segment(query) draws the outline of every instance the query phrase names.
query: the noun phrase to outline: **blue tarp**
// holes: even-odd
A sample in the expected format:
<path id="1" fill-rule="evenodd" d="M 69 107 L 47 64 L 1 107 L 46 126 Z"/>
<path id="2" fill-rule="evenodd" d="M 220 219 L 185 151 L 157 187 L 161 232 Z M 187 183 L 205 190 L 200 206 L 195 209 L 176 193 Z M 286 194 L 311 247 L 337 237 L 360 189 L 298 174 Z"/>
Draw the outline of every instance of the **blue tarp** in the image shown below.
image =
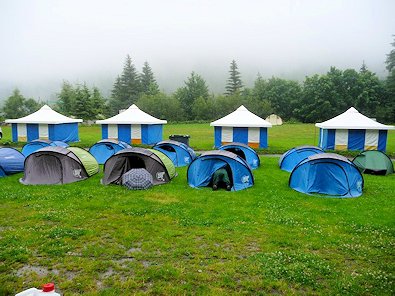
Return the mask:
<path id="1" fill-rule="evenodd" d="M 78 127 L 78 123 L 66 123 L 64 124 L 50 124 L 48 125 L 49 131 L 49 140 L 56 141 L 61 141 L 66 143 L 73 142 L 78 142 L 79 140 Z"/>
<path id="2" fill-rule="evenodd" d="M 118 139 L 126 143 L 131 143 L 131 125 L 129 124 L 119 124 L 117 128 L 118 128 Z"/>
<path id="3" fill-rule="evenodd" d="M 95 157 L 96 161 L 100 164 L 104 164 L 107 160 L 109 158 L 117 152 L 126 148 L 130 148 L 131 146 L 125 142 L 113 140 L 105 139 L 96 143 L 92 146 L 90 147 L 89 152 Z"/>
<path id="4" fill-rule="evenodd" d="M 222 144 L 222 127 L 216 126 L 215 125 L 214 130 L 215 136 L 214 134 L 215 140 L 215 147 L 217 148 L 221 146 Z"/>
<path id="5" fill-rule="evenodd" d="M 259 147 L 262 148 L 266 148 L 268 147 L 268 143 L 267 128 L 263 127 L 261 127 L 260 130 L 260 138 Z"/>
<path id="6" fill-rule="evenodd" d="M 387 130 L 379 130 L 379 137 L 378 144 L 378 148 L 377 150 L 384 152 L 386 151 L 387 135 Z"/>
<path id="7" fill-rule="evenodd" d="M 38 140 L 34 140 L 24 145 L 22 149 L 22 154 L 26 157 L 28 156 L 32 153 L 44 147 L 51 146 L 55 146 L 66 147 L 70 146 L 67 143 L 59 141 L 54 141 Z"/>
<path id="8" fill-rule="evenodd" d="M 153 149 L 161 151 L 163 153 L 171 159 L 173 163 L 176 167 L 180 167 L 189 165 L 196 157 L 195 151 L 183 143 L 174 141 L 162 141 L 153 146 Z"/>
<path id="9" fill-rule="evenodd" d="M 348 130 L 348 142 L 347 149 L 350 150 L 364 150 L 365 142 L 365 138 L 366 130 L 355 130 L 352 129 Z"/>
<path id="10" fill-rule="evenodd" d="M 312 155 L 320 153 L 324 153 L 324 152 L 321 148 L 312 146 L 299 146 L 301 147 L 296 147 L 289 150 L 282 155 L 279 161 L 279 165 L 280 169 L 281 169 L 288 172 L 292 172 L 292 171 L 297 165 L 299 163 L 307 158 Z"/>
<path id="11" fill-rule="evenodd" d="M 56 140 L 64 142 L 65 139 L 69 139 L 72 141 L 78 141 L 78 123 L 72 123 L 70 124 L 64 124 L 66 125 L 61 124 L 57 125 L 49 124 L 48 127 L 48 136 L 49 140 L 56 141 Z M 39 124 L 26 124 L 27 138 L 28 142 L 36 140 L 39 140 Z M 12 127 L 12 141 L 17 143 L 18 139 L 18 133 L 17 124 L 13 122 Z"/>
<path id="12" fill-rule="evenodd" d="M 11 148 L 0 148 L 0 177 L 2 177 L 13 174 L 21 172 L 24 170 L 24 164 L 25 158 L 22 153 L 21 154 L 18 150 Z"/>
<path id="13" fill-rule="evenodd" d="M 224 150 L 232 152 L 238 155 L 244 159 L 245 159 L 251 169 L 255 169 L 259 167 L 260 163 L 260 159 L 255 150 L 248 146 L 244 144 L 240 143 L 230 143 L 219 147 L 219 150 Z"/>
<path id="14" fill-rule="evenodd" d="M 228 165 L 230 167 L 231 173 L 230 179 L 232 180 L 232 190 L 236 191 L 248 188 L 254 185 L 254 180 L 252 172 L 247 163 L 241 158 L 227 151 L 218 150 L 208 152 L 198 157 L 189 165 L 187 174 L 188 184 L 192 187 L 202 187 L 207 186 L 210 184 L 213 175 L 215 171 Z"/>
<path id="15" fill-rule="evenodd" d="M 303 193 L 312 194 L 316 193 L 329 195 L 335 197 L 357 197 L 362 195 L 363 187 L 364 183 L 363 178 L 357 167 L 344 157 L 334 154 L 324 153 L 322 154 L 316 154 L 309 157 L 297 165 L 291 173 L 289 181 L 289 186 L 295 190 Z"/>
<path id="16" fill-rule="evenodd" d="M 151 145 L 155 144 L 163 140 L 163 125 L 161 124 L 157 124 L 147 125 L 143 124 L 142 126 L 141 124 L 142 136 L 142 144 Z"/>

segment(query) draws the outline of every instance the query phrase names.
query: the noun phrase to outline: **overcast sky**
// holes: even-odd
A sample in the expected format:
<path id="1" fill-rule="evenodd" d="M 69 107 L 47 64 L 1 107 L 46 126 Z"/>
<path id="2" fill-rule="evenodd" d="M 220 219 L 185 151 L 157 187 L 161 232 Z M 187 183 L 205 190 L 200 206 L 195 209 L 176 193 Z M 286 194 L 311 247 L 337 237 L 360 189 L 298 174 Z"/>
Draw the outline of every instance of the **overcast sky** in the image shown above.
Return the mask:
<path id="1" fill-rule="evenodd" d="M 265 78 L 273 76 L 302 80 L 307 75 L 326 72 L 331 65 L 341 68 L 360 68 L 363 59 L 368 67 L 382 78 L 387 75 L 384 62 L 395 33 L 395 0 L 374 0 L 370 1 L 356 0 L 343 1 L 329 0 L 297 0 L 247 1 L 216 0 L 98 1 L 60 1 L 54 0 L 40 1 L 0 0 L 0 97 L 8 97 L 14 87 L 19 87 L 24 95 L 47 100 L 53 99 L 64 79 L 74 83 L 86 81 L 90 85 L 99 86 L 107 96 L 117 75 L 121 72 L 126 55 L 130 54 L 135 65 L 139 71 L 146 60 L 150 63 L 162 90 L 172 93 L 194 71 L 205 78 L 212 92 L 223 93 L 231 60 L 235 59 L 246 85 L 251 86 L 258 72 Z"/>

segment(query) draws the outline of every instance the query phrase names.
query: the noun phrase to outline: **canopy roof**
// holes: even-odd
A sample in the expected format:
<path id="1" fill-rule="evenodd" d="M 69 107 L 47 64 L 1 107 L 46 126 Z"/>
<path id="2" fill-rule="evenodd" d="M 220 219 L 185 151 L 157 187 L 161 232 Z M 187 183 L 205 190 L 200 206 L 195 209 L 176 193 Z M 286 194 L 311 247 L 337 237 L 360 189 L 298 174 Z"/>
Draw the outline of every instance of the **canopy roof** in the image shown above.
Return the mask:
<path id="1" fill-rule="evenodd" d="M 104 120 L 97 120 L 96 123 L 99 124 L 165 124 L 168 122 L 165 120 L 161 120 L 154 117 L 148 114 L 141 110 L 134 104 L 133 105 L 123 112 L 112 117 Z"/>
<path id="2" fill-rule="evenodd" d="M 219 126 L 240 127 L 272 127 L 272 124 L 268 122 L 251 112 L 246 108 L 242 104 L 238 109 L 222 118 L 210 123 L 210 126 Z"/>
<path id="3" fill-rule="evenodd" d="M 360 113 L 353 107 L 352 107 L 343 113 L 333 118 L 326 121 L 320 123 L 316 123 L 315 126 L 326 129 L 359 129 L 380 130 L 390 130 L 395 129 L 395 127 L 382 124 L 375 121 L 367 117 Z"/>
<path id="4" fill-rule="evenodd" d="M 71 123 L 82 122 L 82 119 L 76 119 L 65 116 L 51 109 L 48 105 L 45 105 L 37 111 L 31 114 L 21 118 L 17 119 L 6 119 L 5 122 L 8 123 L 21 123 L 42 124 L 54 124 Z"/>

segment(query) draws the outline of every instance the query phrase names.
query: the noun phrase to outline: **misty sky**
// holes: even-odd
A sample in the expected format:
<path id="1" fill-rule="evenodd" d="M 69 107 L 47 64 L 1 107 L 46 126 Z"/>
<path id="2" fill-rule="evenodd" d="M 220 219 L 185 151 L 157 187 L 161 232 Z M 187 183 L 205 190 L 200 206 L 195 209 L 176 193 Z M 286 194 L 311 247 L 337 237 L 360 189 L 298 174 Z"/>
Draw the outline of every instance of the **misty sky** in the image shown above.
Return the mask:
<path id="1" fill-rule="evenodd" d="M 42 100 L 53 100 L 64 79 L 74 83 L 86 81 L 90 86 L 97 85 L 107 96 L 117 75 L 121 73 L 125 57 L 129 53 L 139 71 L 145 61 L 149 61 L 162 91 L 173 92 L 194 71 L 203 76 L 214 93 L 222 93 L 227 79 L 230 61 L 236 59 L 244 82 L 248 86 L 252 86 L 258 72 L 265 78 L 273 76 L 302 80 L 307 75 L 326 72 L 331 65 L 341 68 L 360 68 L 363 59 L 370 70 L 385 78 L 386 73 L 384 61 L 390 50 L 395 32 L 395 1 L 374 0 L 370 1 L 357 0 L 265 1 L 198 0 L 116 1 L 60 1 L 54 0 L 40 1 L 0 0 L 0 95 L 2 99 L 9 96 L 13 88 L 18 87 L 25 96 L 33 96 Z"/>

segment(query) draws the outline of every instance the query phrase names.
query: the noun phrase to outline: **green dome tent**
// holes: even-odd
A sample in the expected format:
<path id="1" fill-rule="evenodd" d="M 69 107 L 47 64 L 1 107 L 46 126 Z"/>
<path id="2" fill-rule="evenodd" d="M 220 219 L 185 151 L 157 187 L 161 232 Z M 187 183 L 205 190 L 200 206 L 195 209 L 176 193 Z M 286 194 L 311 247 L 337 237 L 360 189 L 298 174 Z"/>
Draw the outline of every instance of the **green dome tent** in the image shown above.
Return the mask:
<path id="1" fill-rule="evenodd" d="M 362 173 L 372 174 L 379 175 L 386 175 L 394 173 L 394 169 L 393 164 L 390 158 L 384 153 L 380 151 L 374 150 L 367 150 L 362 152 L 357 156 L 352 161 Z"/>

